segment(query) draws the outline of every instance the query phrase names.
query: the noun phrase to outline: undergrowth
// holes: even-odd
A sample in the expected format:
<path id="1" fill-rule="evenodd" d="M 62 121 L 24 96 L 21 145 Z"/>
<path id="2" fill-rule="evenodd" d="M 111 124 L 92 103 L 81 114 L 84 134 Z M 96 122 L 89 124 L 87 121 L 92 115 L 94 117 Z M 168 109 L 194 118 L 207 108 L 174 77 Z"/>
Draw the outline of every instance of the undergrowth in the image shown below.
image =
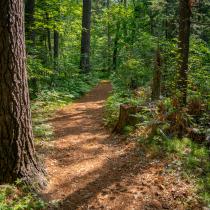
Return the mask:
<path id="1" fill-rule="evenodd" d="M 179 173 L 180 177 L 183 177 L 191 182 L 195 182 L 195 189 L 201 200 L 210 208 L 210 167 L 209 156 L 210 154 L 208 148 L 202 145 L 195 143 L 191 139 L 187 138 L 180 139 L 176 138 L 170 139 L 165 140 L 161 135 L 156 135 L 150 139 L 146 139 L 142 138 L 142 130 L 141 132 L 141 136 L 139 135 L 137 139 L 140 147 L 146 149 L 147 153 L 152 153 L 152 156 L 156 157 L 159 156 L 163 156 L 169 160 L 169 163 L 166 169 L 172 173 Z"/>
<path id="2" fill-rule="evenodd" d="M 118 119 L 119 113 L 119 109 L 121 104 L 128 104 L 136 106 L 140 104 L 144 104 L 147 99 L 147 97 L 144 93 L 146 89 L 142 89 L 142 90 L 138 92 L 139 97 L 135 97 L 135 93 L 133 93 L 130 91 L 122 91 L 116 90 L 114 89 L 112 93 L 108 98 L 106 101 L 105 107 L 104 120 L 105 125 L 110 126 L 108 127 L 113 127 L 116 123 Z"/>
<path id="3" fill-rule="evenodd" d="M 206 112 L 203 105 L 199 106 L 193 102 L 189 101 L 188 107 L 183 110 L 176 107 L 176 101 L 167 98 L 163 98 L 159 101 L 154 103 L 150 101 L 150 92 L 148 88 L 140 88 L 136 91 L 124 93 L 118 89 L 114 90 L 111 96 L 107 100 L 105 108 L 105 114 L 104 118 L 105 124 L 113 128 L 117 121 L 118 121 L 120 105 L 128 103 L 134 105 L 141 106 L 142 108 L 140 112 L 135 115 L 138 119 L 138 123 L 135 127 L 135 131 L 130 125 L 126 125 L 124 129 L 124 134 L 128 134 L 128 138 L 135 139 L 138 143 L 141 149 L 145 148 L 147 154 L 152 154 L 153 157 L 163 156 L 169 160 L 168 170 L 172 172 L 177 170 L 183 178 L 187 178 L 191 183 L 195 183 L 195 190 L 202 201 L 210 208 L 210 154 L 209 145 L 206 145 L 206 141 L 202 142 L 204 134 L 208 135 L 209 130 L 208 125 L 209 118 L 206 116 Z M 183 137 L 179 137 L 179 128 L 185 132 Z M 196 106 L 197 116 L 195 111 L 191 115 L 190 111 L 194 110 Z M 191 132 L 197 131 L 196 132 L 192 137 Z M 201 110 L 197 108 L 201 106 Z"/>
<path id="4" fill-rule="evenodd" d="M 34 193 L 27 191 L 25 185 L 25 189 L 18 187 L 15 185 L 1 185 L 0 188 L 0 210 L 30 210 L 28 209 L 40 210 L 44 208 L 46 206 L 44 202 Z"/>

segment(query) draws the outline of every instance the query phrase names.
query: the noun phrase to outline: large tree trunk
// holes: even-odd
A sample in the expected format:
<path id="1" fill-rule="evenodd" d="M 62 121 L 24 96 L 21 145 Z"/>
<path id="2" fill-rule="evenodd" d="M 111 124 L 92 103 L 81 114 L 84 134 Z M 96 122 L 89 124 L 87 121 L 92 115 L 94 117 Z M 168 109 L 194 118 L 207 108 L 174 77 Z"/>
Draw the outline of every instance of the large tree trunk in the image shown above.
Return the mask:
<path id="1" fill-rule="evenodd" d="M 179 5 L 179 56 L 180 54 L 179 61 L 179 71 L 178 86 L 180 98 L 180 102 L 183 106 L 184 105 L 186 104 L 187 96 L 187 79 L 188 69 L 189 49 L 190 27 L 191 7 L 190 0 L 180 0 Z"/>
<path id="2" fill-rule="evenodd" d="M 80 67 L 83 72 L 89 72 L 90 70 L 90 39 L 91 21 L 91 0 L 83 0 L 83 7 L 82 24 L 82 30 L 81 47 L 81 52 Z"/>
<path id="3" fill-rule="evenodd" d="M 26 57 L 25 52 L 24 27 L 23 18 L 24 11 L 23 10 L 23 0 L 1 0 L 0 3 L 0 76 L 0 183 L 14 182 L 18 178 L 22 179 L 27 183 L 32 183 L 43 184 L 43 172 L 36 160 L 33 142 L 30 107 L 29 104 L 29 97 L 25 61 Z"/>

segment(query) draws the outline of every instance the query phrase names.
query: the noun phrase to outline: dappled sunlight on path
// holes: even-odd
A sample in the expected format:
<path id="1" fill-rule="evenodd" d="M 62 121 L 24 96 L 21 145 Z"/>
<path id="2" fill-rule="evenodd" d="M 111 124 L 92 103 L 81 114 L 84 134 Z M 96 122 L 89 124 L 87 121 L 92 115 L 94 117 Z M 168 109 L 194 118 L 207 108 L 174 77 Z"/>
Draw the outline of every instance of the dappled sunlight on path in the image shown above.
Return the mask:
<path id="1" fill-rule="evenodd" d="M 47 189 L 43 192 L 43 196 L 48 200 L 59 200 L 59 207 L 49 207 L 49 209 L 62 209 L 66 210 L 87 209 L 135 210 L 158 209 L 175 209 L 180 210 L 184 209 L 182 202 L 176 202 L 176 197 L 181 201 L 188 192 L 189 188 L 185 182 L 180 183 L 177 177 L 165 174 L 163 170 L 166 164 L 164 158 L 148 159 L 133 142 L 127 141 L 120 137 L 112 135 L 103 125 L 103 109 L 104 103 L 111 89 L 110 83 L 101 83 L 88 94 L 73 104 L 66 107 L 58 111 L 56 115 L 51 121 L 55 130 L 55 138 L 43 151 L 45 158 L 45 163 L 49 178 L 49 184 Z"/>

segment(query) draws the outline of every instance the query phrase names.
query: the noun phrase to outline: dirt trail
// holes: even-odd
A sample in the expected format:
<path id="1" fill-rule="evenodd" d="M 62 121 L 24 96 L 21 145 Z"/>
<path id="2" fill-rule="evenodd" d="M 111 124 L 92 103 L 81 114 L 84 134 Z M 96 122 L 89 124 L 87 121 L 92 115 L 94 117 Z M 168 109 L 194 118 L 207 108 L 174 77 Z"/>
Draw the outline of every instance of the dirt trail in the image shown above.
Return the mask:
<path id="1" fill-rule="evenodd" d="M 52 122 L 55 129 L 55 140 L 48 144 L 48 148 L 45 148 L 45 163 L 49 178 L 49 183 L 48 187 L 43 194 L 49 200 L 60 200 L 59 205 L 56 209 L 63 210 L 89 209 L 132 210 L 167 209 L 179 210 L 186 209 L 182 201 L 189 193 L 189 184 L 184 182 L 180 182 L 179 177 L 164 174 L 165 160 L 157 158 L 152 160 L 148 158 L 131 142 L 123 140 L 122 137 L 112 136 L 108 130 L 104 128 L 102 119 L 103 117 L 103 107 L 105 100 L 111 90 L 111 85 L 108 83 L 101 83 L 80 100 L 58 111 Z M 191 209 L 201 209 L 195 206 Z"/>

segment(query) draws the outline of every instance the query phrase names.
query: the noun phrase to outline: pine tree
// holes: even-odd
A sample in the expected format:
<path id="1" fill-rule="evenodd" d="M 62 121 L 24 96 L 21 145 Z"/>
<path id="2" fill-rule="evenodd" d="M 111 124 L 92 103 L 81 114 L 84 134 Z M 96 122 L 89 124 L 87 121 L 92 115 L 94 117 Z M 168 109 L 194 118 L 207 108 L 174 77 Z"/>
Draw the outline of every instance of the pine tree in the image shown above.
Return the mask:
<path id="1" fill-rule="evenodd" d="M 27 183 L 35 183 L 43 185 L 43 172 L 37 161 L 34 148 L 29 100 L 28 85 L 27 80 L 25 60 L 26 60 L 24 35 L 23 0 L 1 0 L 0 3 L 0 76 L 0 183 L 9 183 L 13 182 L 18 178 L 22 179 Z"/>

